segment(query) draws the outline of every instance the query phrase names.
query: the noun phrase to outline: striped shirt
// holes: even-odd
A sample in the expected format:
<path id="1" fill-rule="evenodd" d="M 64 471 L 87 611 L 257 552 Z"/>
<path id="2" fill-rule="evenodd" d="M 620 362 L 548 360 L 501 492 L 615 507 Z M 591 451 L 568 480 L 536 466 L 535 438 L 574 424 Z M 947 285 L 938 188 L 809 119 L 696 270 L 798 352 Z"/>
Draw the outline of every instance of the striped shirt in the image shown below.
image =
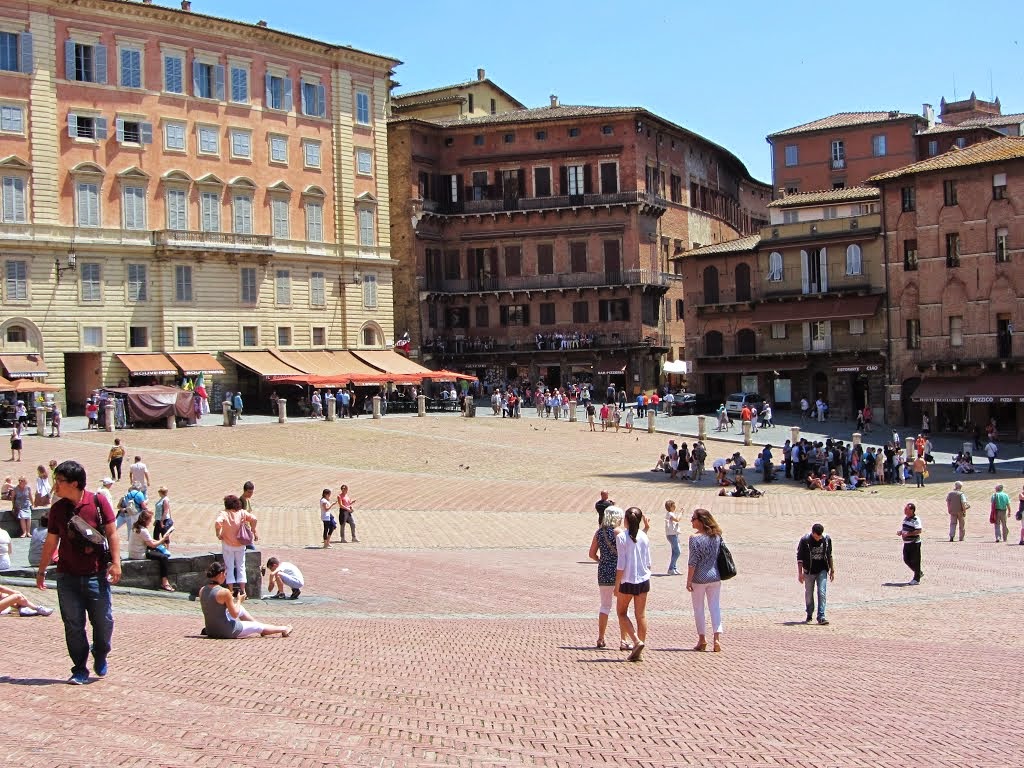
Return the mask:
<path id="1" fill-rule="evenodd" d="M 692 583 L 710 583 L 721 580 L 717 567 L 717 560 L 721 537 L 705 534 L 696 534 L 689 539 L 689 546 L 688 565 L 694 568 Z"/>

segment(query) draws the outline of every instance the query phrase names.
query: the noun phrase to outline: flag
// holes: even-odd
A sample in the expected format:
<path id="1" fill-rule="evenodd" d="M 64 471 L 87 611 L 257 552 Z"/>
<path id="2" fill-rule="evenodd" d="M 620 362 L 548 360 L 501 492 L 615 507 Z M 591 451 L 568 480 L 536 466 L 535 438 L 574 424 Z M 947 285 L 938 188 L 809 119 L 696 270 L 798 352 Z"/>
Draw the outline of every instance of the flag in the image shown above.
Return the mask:
<path id="1" fill-rule="evenodd" d="M 403 335 L 395 344 L 395 350 L 408 357 L 410 355 L 411 341 L 410 335 L 407 330 Z"/>

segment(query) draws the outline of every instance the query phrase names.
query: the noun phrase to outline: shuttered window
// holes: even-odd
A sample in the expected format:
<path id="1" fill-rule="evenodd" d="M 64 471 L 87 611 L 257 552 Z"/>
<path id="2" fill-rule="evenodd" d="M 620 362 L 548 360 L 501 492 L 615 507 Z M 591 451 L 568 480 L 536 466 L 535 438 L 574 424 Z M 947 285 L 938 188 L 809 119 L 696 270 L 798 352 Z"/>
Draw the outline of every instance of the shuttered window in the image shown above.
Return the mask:
<path id="1" fill-rule="evenodd" d="M 26 188 L 26 181 L 23 177 L 13 176 L 5 176 L 2 180 L 2 209 L 1 215 L 3 223 L 27 223 Z"/>
<path id="2" fill-rule="evenodd" d="M 124 229 L 129 230 L 146 230 L 146 208 L 145 189 L 141 187 L 127 186 L 122 189 L 122 202 L 124 214 Z"/>
<path id="3" fill-rule="evenodd" d="M 77 226 L 82 227 L 100 227 L 99 191 L 99 185 L 91 182 L 78 182 L 76 189 Z"/>

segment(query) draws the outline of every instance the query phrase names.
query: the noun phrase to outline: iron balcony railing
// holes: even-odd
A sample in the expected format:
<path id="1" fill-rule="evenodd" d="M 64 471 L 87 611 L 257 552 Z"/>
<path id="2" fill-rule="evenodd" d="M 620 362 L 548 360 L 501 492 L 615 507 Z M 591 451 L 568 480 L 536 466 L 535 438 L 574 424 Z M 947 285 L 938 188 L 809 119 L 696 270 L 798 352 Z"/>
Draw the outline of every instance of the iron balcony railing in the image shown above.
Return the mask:
<path id="1" fill-rule="evenodd" d="M 615 205 L 644 204 L 664 209 L 669 204 L 662 198 L 642 191 L 622 191 L 624 192 L 534 197 L 506 196 L 491 199 L 448 201 L 423 200 L 423 208 L 424 212 L 453 215 L 478 214 L 517 211 L 544 210 L 562 208 Z"/>
<path id="2" fill-rule="evenodd" d="M 577 335 L 563 334 L 561 340 L 546 333 L 540 340 L 536 334 L 525 333 L 519 328 L 517 333 L 501 336 L 460 334 L 452 332 L 424 339 L 422 352 L 445 355 L 473 355 L 484 356 L 496 353 L 515 352 L 532 352 L 555 351 L 573 353 L 596 349 L 671 348 L 674 342 L 670 336 L 655 332 L 645 332 L 634 329 L 622 332 L 612 332 L 605 330 L 577 330 Z"/>
<path id="3" fill-rule="evenodd" d="M 563 273 L 547 275 L 487 277 L 461 279 L 449 279 L 421 276 L 417 277 L 419 290 L 446 293 L 463 293 L 583 288 L 588 287 L 618 287 L 649 286 L 668 287 L 671 275 L 658 271 L 643 269 L 628 269 L 619 271 L 597 272 Z"/>

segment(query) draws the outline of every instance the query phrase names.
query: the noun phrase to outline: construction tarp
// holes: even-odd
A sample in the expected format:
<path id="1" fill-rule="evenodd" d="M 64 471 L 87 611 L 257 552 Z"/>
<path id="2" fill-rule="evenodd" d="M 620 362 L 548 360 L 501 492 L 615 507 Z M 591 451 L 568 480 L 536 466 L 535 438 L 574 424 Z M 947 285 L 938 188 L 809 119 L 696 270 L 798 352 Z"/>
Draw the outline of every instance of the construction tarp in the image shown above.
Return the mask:
<path id="1" fill-rule="evenodd" d="M 193 402 L 194 392 L 161 385 L 152 386 L 105 388 L 105 391 L 123 396 L 126 401 L 126 407 L 130 421 L 134 423 L 154 423 L 162 421 L 172 414 L 180 418 L 190 419 L 193 415 Z"/>

